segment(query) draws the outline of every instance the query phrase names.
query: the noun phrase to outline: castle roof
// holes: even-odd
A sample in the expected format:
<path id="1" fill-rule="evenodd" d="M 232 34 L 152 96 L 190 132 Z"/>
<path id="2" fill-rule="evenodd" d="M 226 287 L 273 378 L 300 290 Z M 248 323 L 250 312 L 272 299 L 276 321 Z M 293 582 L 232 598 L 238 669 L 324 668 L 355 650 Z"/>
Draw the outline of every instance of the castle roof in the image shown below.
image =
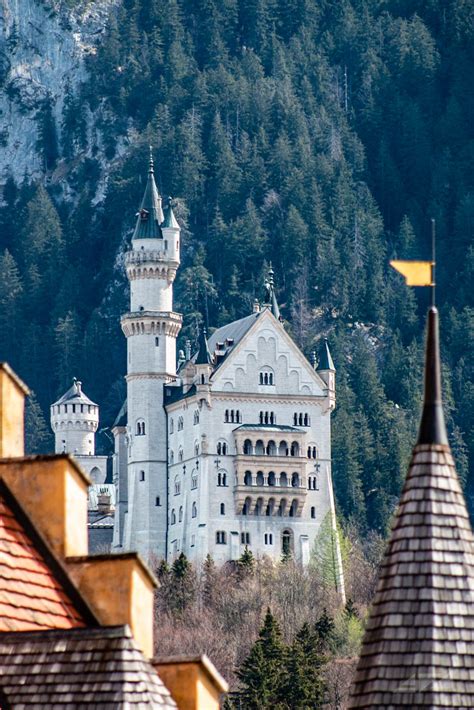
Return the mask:
<path id="1" fill-rule="evenodd" d="M 82 390 L 82 383 L 74 378 L 73 384 L 52 406 L 71 402 L 76 402 L 90 405 L 99 406 L 91 400 L 87 396 Z"/>
<path id="2" fill-rule="evenodd" d="M 206 329 L 201 327 L 199 334 L 199 349 L 196 356 L 194 363 L 198 365 L 206 364 L 212 364 L 212 357 L 209 348 L 206 335 Z"/>
<path id="3" fill-rule="evenodd" d="M 164 220 L 164 216 L 162 208 L 162 201 L 157 188 L 155 180 L 153 159 L 150 148 L 150 160 L 147 181 L 142 201 L 137 216 L 137 220 L 132 239 L 153 238 L 162 238 L 161 227 Z"/>
<path id="4" fill-rule="evenodd" d="M 320 350 L 319 356 L 319 360 L 317 369 L 321 371 L 326 370 L 330 370 L 335 371 L 334 363 L 330 352 L 327 338 L 324 338 L 324 340 Z"/>
<path id="5" fill-rule="evenodd" d="M 215 330 L 208 340 L 208 345 L 211 352 L 214 352 L 217 348 L 217 343 L 223 343 L 223 352 L 227 355 L 234 349 L 246 334 L 261 314 L 260 312 L 256 312 L 238 320 L 232 322 Z"/>
<path id="6" fill-rule="evenodd" d="M 165 228 L 172 228 L 179 229 L 179 224 L 174 214 L 172 206 L 172 197 L 168 197 L 168 202 L 164 210 L 164 217 L 163 222 L 161 226 Z"/>
<path id="7" fill-rule="evenodd" d="M 441 390 L 437 311 L 433 307 L 429 312 L 426 352 L 424 405 L 418 440 L 415 446 L 389 542 L 381 568 L 378 586 L 368 621 L 352 691 L 349 708 L 423 708 L 474 707 L 474 638 L 474 549 L 473 536 L 463 495 L 447 439 L 441 401 Z"/>

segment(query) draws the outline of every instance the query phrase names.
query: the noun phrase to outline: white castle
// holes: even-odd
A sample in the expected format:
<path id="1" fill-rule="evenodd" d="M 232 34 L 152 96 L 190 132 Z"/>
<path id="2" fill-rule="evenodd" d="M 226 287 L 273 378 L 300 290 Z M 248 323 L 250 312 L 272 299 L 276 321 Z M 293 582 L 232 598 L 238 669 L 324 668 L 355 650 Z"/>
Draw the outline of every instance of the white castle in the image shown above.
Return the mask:
<path id="1" fill-rule="evenodd" d="M 252 313 L 213 332 L 209 339 L 201 329 L 197 352 L 191 352 L 190 342 L 176 357 L 176 343 L 183 317 L 173 310 L 173 283 L 180 264 L 180 228 L 169 200 L 164 209 L 155 182 L 152 157 L 147 182 L 126 262 L 131 298 L 130 311 L 120 319 L 127 342 L 127 399 L 112 429 L 115 442 L 113 469 L 116 497 L 113 549 L 138 551 L 146 558 L 165 558 L 171 561 L 182 552 L 192 561 L 202 561 L 209 553 L 217 563 L 239 559 L 246 547 L 257 557 L 280 559 L 284 552 L 306 565 L 323 519 L 335 522 L 331 477 L 330 418 L 335 405 L 335 370 L 326 340 L 323 344 L 318 365 L 309 362 L 285 330 L 279 313 L 271 269 L 265 284 L 265 303 L 255 303 Z"/>

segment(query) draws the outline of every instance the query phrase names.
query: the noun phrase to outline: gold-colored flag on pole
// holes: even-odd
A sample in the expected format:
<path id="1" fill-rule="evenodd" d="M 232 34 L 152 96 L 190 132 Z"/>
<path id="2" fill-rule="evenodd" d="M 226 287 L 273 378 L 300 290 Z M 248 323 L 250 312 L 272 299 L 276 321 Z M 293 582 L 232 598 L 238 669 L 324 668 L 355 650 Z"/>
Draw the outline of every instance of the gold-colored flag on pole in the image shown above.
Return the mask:
<path id="1" fill-rule="evenodd" d="M 434 286 L 433 269 L 434 265 L 434 261 L 413 261 L 391 260 L 390 265 L 405 277 L 406 283 L 409 286 Z"/>

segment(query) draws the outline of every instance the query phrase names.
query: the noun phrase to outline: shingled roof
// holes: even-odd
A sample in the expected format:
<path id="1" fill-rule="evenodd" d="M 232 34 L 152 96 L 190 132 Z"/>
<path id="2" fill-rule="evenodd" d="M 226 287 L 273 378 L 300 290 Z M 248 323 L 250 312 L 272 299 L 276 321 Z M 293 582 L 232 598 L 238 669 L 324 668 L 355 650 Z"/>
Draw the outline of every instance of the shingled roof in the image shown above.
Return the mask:
<path id="1" fill-rule="evenodd" d="M 42 632 L 0 633 L 0 665 L 2 676 L 1 684 L 3 697 L 15 707 L 106 708 L 161 708 L 165 710 L 176 709 L 176 704 L 151 664 L 147 662 L 135 645 L 130 630 L 125 626 L 92 629 L 77 629 Z"/>
<path id="2" fill-rule="evenodd" d="M 349 708 L 474 708 L 474 548 L 472 532 L 464 499 L 448 443 L 442 410 L 437 311 L 433 308 L 429 311 L 426 356 L 424 405 L 418 440 L 413 453 L 388 547 L 382 564 L 377 591 L 373 602 L 352 690 Z"/>

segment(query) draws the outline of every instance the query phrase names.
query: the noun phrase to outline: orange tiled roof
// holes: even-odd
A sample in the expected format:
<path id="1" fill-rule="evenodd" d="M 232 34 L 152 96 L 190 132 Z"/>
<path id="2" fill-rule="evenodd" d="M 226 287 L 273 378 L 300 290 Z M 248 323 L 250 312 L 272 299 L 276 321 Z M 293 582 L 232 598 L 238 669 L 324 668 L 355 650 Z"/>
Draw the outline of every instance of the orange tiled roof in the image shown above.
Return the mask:
<path id="1" fill-rule="evenodd" d="M 29 534 L 23 522 L 5 499 L 4 492 L 0 492 L 0 631 L 20 631 L 50 629 L 68 629 L 86 626 L 83 616 L 64 589 L 63 585 L 58 579 L 33 535 Z"/>

